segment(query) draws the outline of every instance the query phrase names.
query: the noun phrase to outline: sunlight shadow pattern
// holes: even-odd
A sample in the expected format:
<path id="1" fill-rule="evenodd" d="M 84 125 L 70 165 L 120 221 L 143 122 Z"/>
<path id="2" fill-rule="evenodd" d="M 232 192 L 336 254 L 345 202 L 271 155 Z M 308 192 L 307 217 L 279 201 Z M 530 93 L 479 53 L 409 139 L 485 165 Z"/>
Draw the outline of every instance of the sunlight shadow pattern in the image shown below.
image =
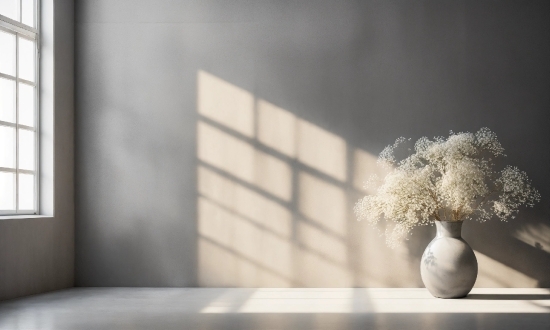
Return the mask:
<path id="1" fill-rule="evenodd" d="M 484 287 L 487 288 L 504 287 L 511 288 L 524 288 L 537 287 L 538 281 L 493 259 L 478 251 L 474 250 L 478 263 L 478 275 L 474 288 L 480 288 Z"/>
<path id="2" fill-rule="evenodd" d="M 238 290 L 228 290 L 218 297 L 211 302 L 200 311 L 200 313 L 233 313 L 238 312 L 247 301 L 253 296 L 256 289 L 240 289 Z"/>
<path id="3" fill-rule="evenodd" d="M 226 126 L 248 137 L 252 137 L 254 133 L 254 99 L 251 93 L 233 85 L 221 79 L 203 71 L 199 71 L 198 76 L 198 112 L 202 115 Z"/>
<path id="4" fill-rule="evenodd" d="M 237 254 L 220 245 L 214 243 L 201 237 L 198 242 L 199 246 L 198 264 L 199 286 L 208 287 L 292 287 L 292 282 L 280 275 L 276 274 Z"/>
<path id="5" fill-rule="evenodd" d="M 520 229 L 514 233 L 514 237 L 540 250 L 550 253 L 550 227 L 542 223 L 537 224 L 529 224 L 524 226 Z"/>
<path id="6" fill-rule="evenodd" d="M 410 276 L 404 277 L 403 274 L 412 274 L 419 273 L 419 264 L 412 261 L 405 246 L 401 245 L 393 249 L 389 248 L 385 243 L 385 238 L 382 234 L 384 228 L 374 228 L 364 223 L 355 234 L 357 242 L 362 242 L 361 247 L 356 254 L 354 260 L 357 277 L 357 286 L 366 287 L 417 287 L 419 279 Z"/>
<path id="7" fill-rule="evenodd" d="M 215 127 L 204 122 L 199 122 L 197 128 L 198 154 L 199 160 L 203 161 L 224 171 L 248 183 L 253 184 L 283 200 L 290 200 L 292 191 L 291 182 L 291 169 L 289 165 L 283 161 L 266 153 L 256 149 L 250 144 Z"/>
<path id="8" fill-rule="evenodd" d="M 347 198 L 344 188 L 329 182 L 318 174 L 328 176 L 334 183 L 347 180 L 347 147 L 343 139 L 299 118 L 287 111 L 261 99 L 255 101 L 251 94 L 208 73 L 200 71 L 198 75 L 198 89 L 197 106 L 200 119 L 197 124 L 198 189 L 197 214 L 199 241 L 199 284 L 205 286 L 269 286 L 273 287 L 304 286 L 353 286 L 353 274 L 349 268 L 346 242 Z"/>
<path id="9" fill-rule="evenodd" d="M 237 304 L 226 298 L 212 303 L 201 311 L 201 313 L 227 313 L 236 305 L 240 306 L 234 313 L 260 313 L 264 314 L 275 313 L 386 313 L 390 314 L 399 313 L 421 313 L 426 315 L 444 313 L 459 314 L 472 313 L 476 314 L 495 313 L 548 313 L 549 302 L 547 289 L 521 289 L 521 292 L 532 292 L 517 299 L 499 299 L 498 296 L 509 296 L 518 289 L 472 289 L 472 296 L 490 296 L 496 299 L 440 299 L 432 297 L 427 290 L 414 288 L 404 289 L 370 288 L 308 288 L 290 289 L 260 288 L 253 291 L 243 303 L 240 299 Z M 434 328 L 427 322 L 424 326 L 428 329 Z M 362 299 L 356 299 L 357 296 L 366 297 Z M 400 328 L 406 328 L 402 323 Z M 539 296 L 545 298 L 535 298 Z"/>
<path id="10" fill-rule="evenodd" d="M 422 285 L 419 272 L 419 261 L 411 257 L 411 246 L 404 244 L 395 249 L 388 248 L 380 234 L 385 229 L 383 224 L 373 228 L 364 223 L 357 223 L 351 211 L 353 204 L 362 194 L 374 194 L 376 187 L 365 189 L 364 182 L 373 174 L 383 177 L 387 172 L 376 165 L 377 158 L 364 150 L 348 145 L 343 138 L 305 120 L 288 111 L 222 79 L 200 70 L 197 75 L 197 182 L 198 282 L 201 287 L 345 287 L 356 286 L 379 287 L 417 287 Z M 480 272 L 476 286 L 515 286 L 532 287 L 537 285 L 537 281 L 476 251 Z M 530 245 L 548 244 L 539 233 L 546 229 L 525 228 L 515 236 Z M 345 310 L 359 307 L 346 305 Z"/>
<path id="11" fill-rule="evenodd" d="M 341 267 L 328 259 L 316 254 L 312 253 L 307 249 L 297 246 L 294 250 L 294 257 L 296 260 L 296 275 L 299 276 L 297 283 L 304 287 L 349 287 L 353 286 L 353 275 L 351 270 L 346 267 Z"/>
<path id="12" fill-rule="evenodd" d="M 375 194 L 377 186 L 369 187 L 365 187 L 365 183 L 372 175 L 376 175 L 380 178 L 384 178 L 387 173 L 391 170 L 383 168 L 377 164 L 377 157 L 369 153 L 357 148 L 355 148 L 353 152 L 353 186 L 356 190 L 364 192 L 370 194 Z"/>
<path id="13" fill-rule="evenodd" d="M 200 194 L 214 201 L 220 205 L 270 230 L 274 233 L 286 238 L 290 238 L 292 227 L 292 216 L 289 210 L 285 207 L 265 197 L 260 194 L 218 174 L 202 166 L 199 166 L 197 175 L 198 179 L 198 189 Z"/>
<path id="14" fill-rule="evenodd" d="M 298 195 L 300 212 L 308 218 L 312 220 L 322 227 L 342 237 L 346 235 L 347 226 L 347 205 L 345 192 L 340 188 L 312 175 L 300 171 L 298 179 L 299 181 L 299 190 Z"/>
<path id="15" fill-rule="evenodd" d="M 316 227 L 311 225 L 304 221 L 299 221 L 296 229 L 297 233 L 298 241 L 302 245 L 339 264 L 346 265 L 348 261 L 347 250 L 347 246 L 340 240 L 328 234 L 324 231 Z"/>
<path id="16" fill-rule="evenodd" d="M 264 100 L 259 100 L 257 103 L 258 119 L 258 140 L 267 146 L 289 157 L 295 158 L 296 154 L 296 133 L 297 119 L 295 115 Z"/>
<path id="17" fill-rule="evenodd" d="M 304 120 L 298 120 L 298 157 L 299 161 L 342 182 L 346 181 L 347 177 L 346 159 L 347 153 L 346 143 L 344 139 Z"/>
<path id="18" fill-rule="evenodd" d="M 198 231 L 201 236 L 208 238 L 222 246 L 259 264 L 266 268 L 286 277 L 291 277 L 291 263 L 292 247 L 289 241 L 259 227 L 237 215 L 231 213 L 212 202 L 200 197 L 198 207 Z"/>

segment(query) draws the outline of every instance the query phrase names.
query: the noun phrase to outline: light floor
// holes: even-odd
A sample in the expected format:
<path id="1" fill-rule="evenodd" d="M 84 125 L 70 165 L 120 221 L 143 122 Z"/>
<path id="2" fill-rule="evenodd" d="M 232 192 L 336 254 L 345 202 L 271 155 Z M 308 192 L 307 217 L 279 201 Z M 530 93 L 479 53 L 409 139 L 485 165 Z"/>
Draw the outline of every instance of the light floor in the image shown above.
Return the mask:
<path id="1" fill-rule="evenodd" d="M 550 289 L 474 289 L 466 299 L 446 300 L 433 298 L 425 289 L 266 289 L 150 288 L 74 288 L 0 303 L 0 329 L 16 330 L 21 329 L 75 330 L 88 329 L 182 329 L 186 330 L 199 329 L 298 329 L 302 330 L 311 329 L 446 329 L 550 329 Z"/>

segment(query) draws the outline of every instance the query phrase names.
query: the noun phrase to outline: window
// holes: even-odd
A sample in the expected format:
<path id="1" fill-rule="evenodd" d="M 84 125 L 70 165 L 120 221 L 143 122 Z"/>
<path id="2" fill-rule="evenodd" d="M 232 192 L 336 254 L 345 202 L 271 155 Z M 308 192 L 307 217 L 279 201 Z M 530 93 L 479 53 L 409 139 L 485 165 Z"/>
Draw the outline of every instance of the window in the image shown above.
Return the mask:
<path id="1" fill-rule="evenodd" d="M 37 9 L 38 0 L 0 0 L 0 214 L 36 214 L 38 207 L 38 104 L 38 67 L 39 41 Z"/>

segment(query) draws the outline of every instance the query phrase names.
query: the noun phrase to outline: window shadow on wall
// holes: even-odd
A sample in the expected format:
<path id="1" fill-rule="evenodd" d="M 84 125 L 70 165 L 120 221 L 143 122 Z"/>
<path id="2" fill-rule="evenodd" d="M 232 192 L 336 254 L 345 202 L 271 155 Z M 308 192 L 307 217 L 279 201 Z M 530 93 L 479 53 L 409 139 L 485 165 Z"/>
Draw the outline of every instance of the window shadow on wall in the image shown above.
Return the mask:
<path id="1" fill-rule="evenodd" d="M 381 234 L 383 227 L 373 228 L 364 223 L 357 223 L 352 212 L 353 204 L 362 195 L 373 192 L 361 187 L 370 174 L 384 174 L 383 170 L 376 166 L 376 156 L 350 144 L 343 138 L 296 115 L 288 109 L 284 109 L 208 72 L 198 71 L 197 76 L 197 155 L 198 161 L 197 174 L 198 286 L 255 287 L 422 287 L 419 275 L 419 259 L 426 245 L 433 236 L 434 227 L 420 228 L 412 239 L 394 250 L 387 248 Z M 478 285 L 483 286 L 537 286 L 537 280 L 476 250 L 480 266 Z"/>

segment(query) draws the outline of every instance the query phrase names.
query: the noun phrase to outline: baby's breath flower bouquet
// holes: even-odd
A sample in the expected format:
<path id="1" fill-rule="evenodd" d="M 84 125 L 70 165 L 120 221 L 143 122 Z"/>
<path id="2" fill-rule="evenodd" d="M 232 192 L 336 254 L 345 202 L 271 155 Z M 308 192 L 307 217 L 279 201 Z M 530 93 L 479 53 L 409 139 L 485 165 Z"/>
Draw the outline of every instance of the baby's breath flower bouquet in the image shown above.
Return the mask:
<path id="1" fill-rule="evenodd" d="M 413 227 L 430 224 L 436 221 L 462 221 L 468 219 L 475 219 L 482 222 L 495 217 L 503 221 L 516 216 L 521 205 L 533 206 L 540 198 L 540 194 L 532 185 L 526 173 L 513 166 L 507 166 L 499 171 L 495 170 L 497 159 L 505 156 L 503 148 L 497 139 L 496 134 L 487 128 L 482 128 L 476 133 L 450 133 L 449 138 L 437 137 L 432 140 L 425 137 L 420 138 L 414 146 L 414 153 L 398 162 L 395 156 L 395 150 L 408 140 L 401 137 L 392 145 L 386 147 L 381 153 L 378 159 L 378 164 L 391 170 L 380 183 L 374 195 L 368 195 L 359 200 L 355 206 L 354 211 L 359 220 L 365 220 L 374 225 L 381 219 L 391 220 L 395 223 L 391 230 L 386 230 L 386 242 L 392 247 L 399 243 L 400 239 L 406 237 Z M 367 185 L 375 184 L 378 179 L 372 176 Z"/>

